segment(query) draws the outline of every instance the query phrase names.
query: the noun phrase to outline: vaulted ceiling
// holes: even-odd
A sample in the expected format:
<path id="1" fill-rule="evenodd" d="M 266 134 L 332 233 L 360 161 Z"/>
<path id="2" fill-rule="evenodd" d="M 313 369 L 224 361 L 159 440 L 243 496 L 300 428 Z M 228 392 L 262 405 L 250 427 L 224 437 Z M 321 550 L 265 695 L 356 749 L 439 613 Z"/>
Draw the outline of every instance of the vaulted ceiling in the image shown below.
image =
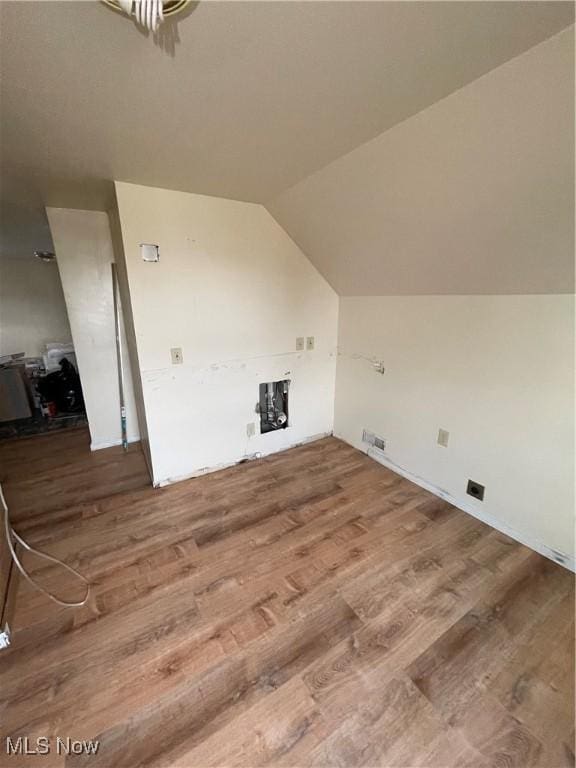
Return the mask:
<path id="1" fill-rule="evenodd" d="M 266 203 L 301 238 L 300 228 L 281 194 L 337 159 L 553 35 L 574 22 L 572 2 L 201 2 L 166 30 L 161 44 L 139 31 L 132 22 L 97 2 L 7 2 L 0 3 L 2 130 L 0 148 L 2 179 L 2 251 L 15 255 L 43 245 L 49 236 L 43 213 L 44 205 L 104 209 L 110 204 L 111 179 Z M 327 250 L 308 241 L 302 244 L 312 260 L 324 265 Z"/>
<path id="2" fill-rule="evenodd" d="M 453 294 L 537 294 L 574 292 L 574 28 L 563 31 L 345 155 L 300 182 L 267 204 L 270 211 L 311 259 L 340 295 Z"/>

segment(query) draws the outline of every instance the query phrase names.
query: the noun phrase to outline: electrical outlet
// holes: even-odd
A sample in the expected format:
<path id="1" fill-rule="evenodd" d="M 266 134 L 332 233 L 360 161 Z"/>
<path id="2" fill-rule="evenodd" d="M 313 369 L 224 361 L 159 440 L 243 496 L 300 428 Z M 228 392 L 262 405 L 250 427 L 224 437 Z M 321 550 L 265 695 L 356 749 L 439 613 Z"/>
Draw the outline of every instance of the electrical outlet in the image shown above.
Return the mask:
<path id="1" fill-rule="evenodd" d="M 296 340 L 296 351 L 303 351 L 304 349 L 304 337 L 297 337 Z"/>
<path id="2" fill-rule="evenodd" d="M 306 349 L 309 351 L 314 349 L 314 336 L 310 336 L 306 338 Z"/>
<path id="3" fill-rule="evenodd" d="M 485 487 L 477 482 L 470 480 L 468 480 L 466 493 L 480 501 L 482 501 L 484 497 Z"/>
<path id="4" fill-rule="evenodd" d="M 255 434 L 255 423 L 248 423 L 246 426 L 246 432 L 248 437 L 253 437 Z"/>
<path id="5" fill-rule="evenodd" d="M 440 428 L 438 431 L 437 444 L 443 447 L 448 447 L 449 433 L 447 430 Z"/>
<path id="6" fill-rule="evenodd" d="M 171 356 L 172 364 L 182 364 L 183 360 L 182 349 L 180 348 L 171 348 Z"/>

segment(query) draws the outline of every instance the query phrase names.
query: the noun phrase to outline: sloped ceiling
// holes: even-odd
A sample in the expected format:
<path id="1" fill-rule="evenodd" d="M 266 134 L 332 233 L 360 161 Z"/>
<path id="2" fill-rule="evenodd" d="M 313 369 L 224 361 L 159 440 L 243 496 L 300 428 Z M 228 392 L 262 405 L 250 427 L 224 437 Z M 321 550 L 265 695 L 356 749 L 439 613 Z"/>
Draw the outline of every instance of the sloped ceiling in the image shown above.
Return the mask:
<path id="1" fill-rule="evenodd" d="M 28 255 L 31 237 L 46 238 L 43 205 L 104 209 L 110 202 L 111 179 L 259 202 L 279 199 L 272 208 L 296 235 L 302 229 L 279 196 L 281 192 L 360 145 L 561 30 L 573 21 L 573 4 L 565 2 L 199 2 L 165 34 L 173 43 L 160 46 L 137 30 L 132 22 L 96 2 L 5 2 L 0 3 L 2 134 L 1 138 L 2 190 L 3 249 Z M 327 248 L 315 244 L 308 254 L 320 263 Z"/>
<path id="2" fill-rule="evenodd" d="M 433 294 L 509 294 L 570 293 L 574 291 L 574 29 L 567 29 L 325 167 L 271 201 L 267 206 L 340 295 Z"/>

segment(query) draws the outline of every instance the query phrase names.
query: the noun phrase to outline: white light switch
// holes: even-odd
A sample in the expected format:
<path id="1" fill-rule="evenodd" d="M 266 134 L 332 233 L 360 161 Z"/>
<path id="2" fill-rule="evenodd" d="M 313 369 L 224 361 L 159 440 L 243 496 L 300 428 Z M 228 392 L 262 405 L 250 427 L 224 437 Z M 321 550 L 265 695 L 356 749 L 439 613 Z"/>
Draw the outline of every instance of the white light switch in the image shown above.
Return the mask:
<path id="1" fill-rule="evenodd" d="M 306 338 L 306 349 L 309 350 L 313 350 L 314 348 L 314 336 L 310 336 Z"/>
<path id="2" fill-rule="evenodd" d="M 304 337 L 297 337 L 296 340 L 296 350 L 299 351 L 303 351 L 304 349 Z"/>
<path id="3" fill-rule="evenodd" d="M 171 356 L 172 364 L 182 364 L 183 360 L 182 349 L 180 348 L 171 348 Z"/>

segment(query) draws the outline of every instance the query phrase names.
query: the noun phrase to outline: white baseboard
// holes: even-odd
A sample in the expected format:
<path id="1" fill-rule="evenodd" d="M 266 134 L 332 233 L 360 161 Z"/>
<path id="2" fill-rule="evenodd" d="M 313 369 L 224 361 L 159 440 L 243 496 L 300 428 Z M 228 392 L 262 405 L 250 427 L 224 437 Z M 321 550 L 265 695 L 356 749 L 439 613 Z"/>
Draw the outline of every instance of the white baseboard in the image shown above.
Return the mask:
<path id="1" fill-rule="evenodd" d="M 312 435 L 280 448 L 263 452 L 261 451 L 244 455 L 237 459 L 232 461 L 200 469 L 184 475 L 171 477 L 154 481 L 154 487 L 165 487 L 172 484 L 204 475 L 225 469 L 247 461 L 251 461 L 288 450 L 298 446 L 313 442 L 333 435 L 331 431 Z"/>
<path id="2" fill-rule="evenodd" d="M 121 438 L 111 441 L 91 442 L 90 449 L 91 451 L 95 451 L 100 450 L 106 448 L 122 445 L 122 439 Z M 128 443 L 132 443 L 140 441 L 140 437 L 135 436 L 135 437 L 128 438 Z"/>
<path id="3" fill-rule="evenodd" d="M 576 571 L 576 557 L 556 550 L 531 537 L 512 528 L 491 514 L 472 505 L 456 499 L 448 492 L 409 471 L 393 462 L 378 450 L 370 447 L 366 453 L 371 458 L 384 466 L 437 496 L 447 501 L 454 506 L 480 520 L 493 528 L 573 572 Z"/>

